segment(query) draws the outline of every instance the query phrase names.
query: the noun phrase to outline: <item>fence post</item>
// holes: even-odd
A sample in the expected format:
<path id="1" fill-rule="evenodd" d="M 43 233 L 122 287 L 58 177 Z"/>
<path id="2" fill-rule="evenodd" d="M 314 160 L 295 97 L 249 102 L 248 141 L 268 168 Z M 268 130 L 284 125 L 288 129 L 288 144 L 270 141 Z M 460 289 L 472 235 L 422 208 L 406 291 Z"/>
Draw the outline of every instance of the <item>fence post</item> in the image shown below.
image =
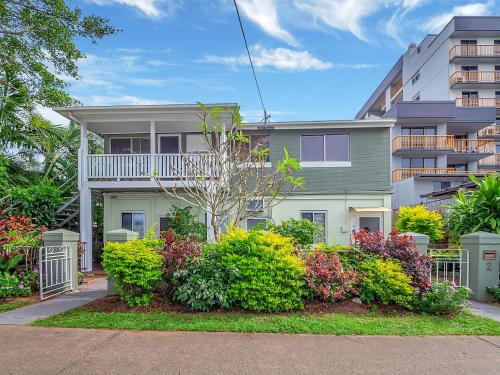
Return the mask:
<path id="1" fill-rule="evenodd" d="M 71 273 L 72 277 L 71 284 L 71 289 L 74 291 L 78 290 L 78 243 L 80 238 L 80 234 L 75 232 L 70 231 L 65 229 L 58 229 L 52 231 L 44 232 L 42 235 L 43 246 L 68 246 L 70 250 L 71 264 Z"/>
<path id="2" fill-rule="evenodd" d="M 409 236 L 413 237 L 414 240 L 419 251 L 421 255 L 427 255 L 430 239 L 431 238 L 427 235 L 418 233 L 408 232 L 407 233 L 403 233 L 399 235 L 402 236 Z"/>
<path id="3" fill-rule="evenodd" d="M 499 286 L 499 270 L 500 248 L 500 235 L 484 232 L 476 232 L 460 236 L 460 240 L 464 248 L 469 250 L 469 286 L 473 293 L 471 299 L 482 302 L 491 300 L 492 298 L 486 291 L 487 287 Z"/>
<path id="4" fill-rule="evenodd" d="M 135 232 L 125 229 L 118 229 L 116 230 L 109 231 L 104 234 L 104 247 L 106 244 L 106 242 L 117 242 L 122 243 L 134 240 L 138 238 L 139 234 Z M 108 277 L 107 282 L 107 295 L 116 295 L 116 289 L 114 280 Z"/>

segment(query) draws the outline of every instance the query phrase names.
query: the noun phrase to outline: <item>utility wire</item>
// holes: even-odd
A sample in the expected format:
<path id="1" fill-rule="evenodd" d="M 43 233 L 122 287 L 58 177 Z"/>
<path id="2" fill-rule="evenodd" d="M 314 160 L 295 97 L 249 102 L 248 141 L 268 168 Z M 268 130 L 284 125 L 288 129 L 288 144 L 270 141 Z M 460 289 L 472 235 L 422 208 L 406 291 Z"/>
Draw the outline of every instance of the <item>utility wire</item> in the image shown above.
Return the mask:
<path id="1" fill-rule="evenodd" d="M 247 40 L 245 32 L 242 23 L 239 11 L 236 0 L 233 0 L 237 15 L 244 42 L 249 60 L 257 89 L 261 104 L 262 107 L 264 112 L 264 118 L 263 120 L 265 124 L 271 116 L 267 114 L 267 112 L 263 99 L 259 83 L 256 74 L 255 70 L 249 49 Z"/>

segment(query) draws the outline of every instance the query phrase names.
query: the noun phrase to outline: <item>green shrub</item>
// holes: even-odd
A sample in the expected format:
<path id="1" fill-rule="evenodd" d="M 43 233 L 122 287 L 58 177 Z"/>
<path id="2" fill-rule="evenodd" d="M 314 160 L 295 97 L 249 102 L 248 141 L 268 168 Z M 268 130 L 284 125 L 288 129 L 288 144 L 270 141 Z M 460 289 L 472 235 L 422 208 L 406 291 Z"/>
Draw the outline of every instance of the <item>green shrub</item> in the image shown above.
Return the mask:
<path id="1" fill-rule="evenodd" d="M 108 242 L 103 250 L 103 260 L 102 264 L 104 269 L 110 278 L 114 279 L 118 293 L 123 300 L 130 306 L 140 305 L 147 306 L 152 298 L 154 288 L 162 276 L 161 270 L 163 262 L 161 256 L 156 249 L 162 248 L 162 241 L 153 239 L 151 230 L 147 236 L 143 239 L 119 243 Z"/>
<path id="2" fill-rule="evenodd" d="M 207 226 L 204 224 L 197 221 L 191 211 L 191 207 L 180 208 L 174 205 L 171 210 L 167 214 L 167 218 L 169 222 L 168 229 L 172 230 L 175 236 L 179 240 L 189 240 L 194 239 L 197 241 L 202 242 L 206 241 L 207 235 Z"/>
<path id="3" fill-rule="evenodd" d="M 186 306 L 194 310 L 205 311 L 215 308 L 221 308 L 228 309 L 233 306 L 233 301 L 229 294 L 229 289 L 231 272 L 220 268 L 220 264 L 212 257 L 207 253 L 195 260 L 186 264 L 174 273 L 174 281 L 176 285 L 180 285 L 175 289 L 174 299 Z"/>
<path id="4" fill-rule="evenodd" d="M 297 257 L 294 252 L 293 240 L 271 232 L 248 232 L 240 228 L 232 228 L 224 235 L 219 243 L 211 246 L 207 251 L 218 260 L 220 269 L 225 270 L 231 270 L 232 276 L 229 294 L 234 301 L 244 308 L 249 310 L 274 312 L 302 308 L 303 304 L 302 297 L 304 293 L 304 279 L 305 271 L 304 262 Z"/>
<path id="5" fill-rule="evenodd" d="M 20 281 L 16 275 L 12 275 L 6 272 L 4 273 L 0 273 L 0 300 L 9 297 L 14 297 L 27 296 L 31 295 L 31 289 L 27 286 L 21 281 Z"/>
<path id="6" fill-rule="evenodd" d="M 441 315 L 460 314 L 468 304 L 468 298 L 470 297 L 470 293 L 468 289 L 463 287 L 455 288 L 451 285 L 446 283 L 440 283 L 433 285 L 431 290 L 418 294 L 415 299 L 415 306 L 417 310 L 427 313 Z"/>
<path id="7" fill-rule="evenodd" d="M 411 285 L 412 279 L 404 273 L 400 262 L 395 260 L 390 259 L 384 260 L 378 257 L 373 257 L 365 260 L 361 263 L 360 270 L 362 274 L 360 283 L 358 287 L 359 295 L 361 300 L 368 303 L 378 302 L 385 305 L 393 303 L 408 308 L 412 307 L 414 290 Z"/>
<path id="8" fill-rule="evenodd" d="M 412 207 L 401 207 L 399 210 L 396 222 L 396 227 L 399 233 L 413 232 L 416 233 L 425 234 L 429 236 L 432 242 L 435 242 L 443 237 L 443 232 L 444 222 L 442 217 L 437 211 L 428 210 L 424 205 L 417 205 Z"/>
<path id="9" fill-rule="evenodd" d="M 488 289 L 487 287 L 487 292 L 492 296 L 494 300 L 500 301 L 500 287 L 489 287 Z"/>
<path id="10" fill-rule="evenodd" d="M 269 230 L 274 231 L 274 232 L 286 237 L 293 238 L 297 244 L 304 246 L 323 241 L 321 237 L 323 234 L 323 226 L 306 219 L 289 219 L 278 225 L 269 224 Z"/>
<path id="11" fill-rule="evenodd" d="M 47 182 L 42 182 L 41 184 L 37 184 L 26 187 L 14 187 L 10 190 L 12 195 L 10 203 L 13 207 L 13 212 L 17 215 L 23 215 L 32 218 L 33 222 L 38 225 L 53 225 L 56 221 L 56 211 L 60 206 L 62 202 L 61 193 L 58 188 Z"/>

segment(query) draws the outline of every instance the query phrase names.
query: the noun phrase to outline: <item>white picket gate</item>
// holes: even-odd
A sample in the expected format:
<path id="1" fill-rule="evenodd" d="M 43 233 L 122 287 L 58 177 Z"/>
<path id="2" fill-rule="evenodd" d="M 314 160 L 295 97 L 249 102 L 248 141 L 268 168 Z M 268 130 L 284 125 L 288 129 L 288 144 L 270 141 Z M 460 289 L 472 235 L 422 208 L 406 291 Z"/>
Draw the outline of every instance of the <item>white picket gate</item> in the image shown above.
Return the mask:
<path id="1" fill-rule="evenodd" d="M 429 279 L 431 284 L 444 282 L 445 283 L 451 283 L 456 286 L 460 286 L 469 287 L 469 251 L 466 249 L 429 249 L 427 255 L 435 261 L 429 271 Z"/>
<path id="2" fill-rule="evenodd" d="M 72 289 L 72 279 L 75 275 L 72 275 L 71 258 L 71 254 L 69 246 L 45 246 L 40 248 L 39 253 L 39 267 L 40 299 L 43 300 L 63 293 Z"/>

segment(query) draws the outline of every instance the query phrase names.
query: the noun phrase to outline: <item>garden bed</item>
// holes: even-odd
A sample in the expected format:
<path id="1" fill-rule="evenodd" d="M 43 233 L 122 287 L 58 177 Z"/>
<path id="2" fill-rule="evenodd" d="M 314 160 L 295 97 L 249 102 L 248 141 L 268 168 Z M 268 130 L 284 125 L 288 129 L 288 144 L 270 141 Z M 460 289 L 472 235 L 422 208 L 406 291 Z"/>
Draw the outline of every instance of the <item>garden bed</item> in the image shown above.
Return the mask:
<path id="1" fill-rule="evenodd" d="M 134 308 L 122 307 L 124 311 L 105 312 L 97 309 L 105 310 L 111 305 L 118 306 L 111 297 L 65 313 L 34 322 L 34 326 L 49 327 L 112 329 L 171 331 L 243 332 L 252 333 L 268 333 L 354 335 L 400 335 L 407 336 L 430 335 L 500 335 L 500 323 L 487 318 L 483 318 L 467 312 L 455 317 L 444 317 L 409 313 L 401 314 L 383 314 L 376 312 L 348 313 L 314 312 L 305 311 L 275 314 L 234 311 L 228 312 L 194 312 L 174 311 L 173 307 L 162 307 L 163 310 L 154 310 L 154 305 L 148 307 L 149 311 Z M 346 305 L 338 304 L 334 309 L 343 309 Z"/>

